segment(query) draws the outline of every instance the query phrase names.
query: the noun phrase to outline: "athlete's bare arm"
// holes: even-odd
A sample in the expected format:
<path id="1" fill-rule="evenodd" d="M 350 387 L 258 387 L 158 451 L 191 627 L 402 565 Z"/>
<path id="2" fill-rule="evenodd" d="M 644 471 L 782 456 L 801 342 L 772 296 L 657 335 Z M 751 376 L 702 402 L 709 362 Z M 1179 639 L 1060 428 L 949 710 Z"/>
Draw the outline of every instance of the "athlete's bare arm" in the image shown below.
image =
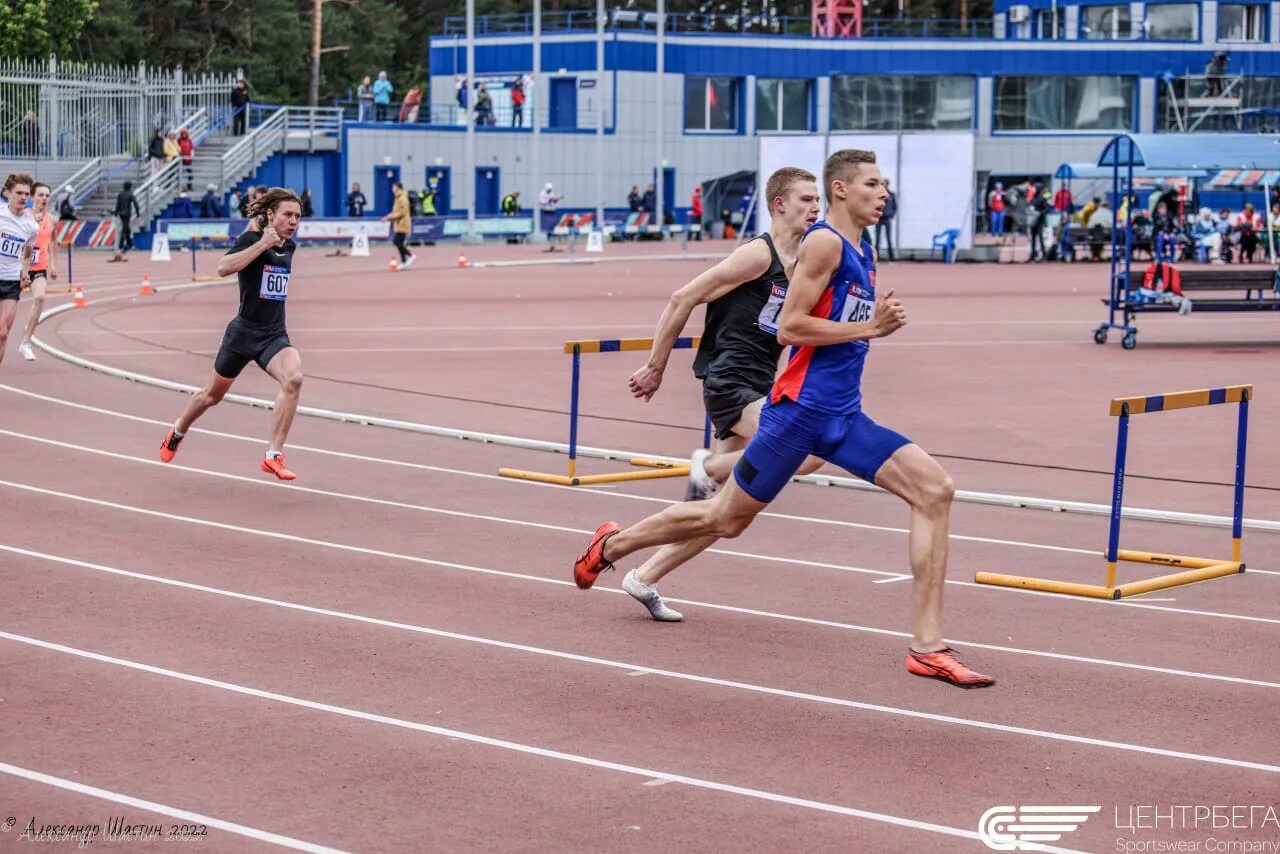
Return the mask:
<path id="1" fill-rule="evenodd" d="M 673 293 L 660 318 L 654 337 L 654 341 L 648 362 L 629 378 L 629 387 L 634 397 L 648 401 L 659 388 L 674 344 L 687 323 L 692 312 L 697 306 L 714 300 L 747 282 L 758 278 L 768 271 L 771 261 L 769 249 L 764 240 L 753 240 L 735 249 L 730 255 Z"/>
<path id="2" fill-rule="evenodd" d="M 238 251 L 223 256 L 219 263 L 217 272 L 220 277 L 224 277 L 237 273 L 246 267 L 267 250 L 273 248 L 277 248 L 284 243 L 273 226 L 267 226 L 262 233 L 262 237 L 255 243 Z"/>
<path id="3" fill-rule="evenodd" d="M 29 270 L 34 246 L 34 242 L 27 242 L 23 248 L 20 263 L 20 287 L 24 289 L 30 287 L 30 281 Z"/>
<path id="4" fill-rule="evenodd" d="M 810 315 L 840 265 L 843 247 L 840 237 L 830 230 L 820 229 L 810 233 L 801 246 L 778 323 L 778 341 L 785 346 L 823 346 L 882 337 L 890 334 L 906 323 L 905 311 L 891 289 L 878 299 L 871 320 L 859 323 L 839 322 Z"/>

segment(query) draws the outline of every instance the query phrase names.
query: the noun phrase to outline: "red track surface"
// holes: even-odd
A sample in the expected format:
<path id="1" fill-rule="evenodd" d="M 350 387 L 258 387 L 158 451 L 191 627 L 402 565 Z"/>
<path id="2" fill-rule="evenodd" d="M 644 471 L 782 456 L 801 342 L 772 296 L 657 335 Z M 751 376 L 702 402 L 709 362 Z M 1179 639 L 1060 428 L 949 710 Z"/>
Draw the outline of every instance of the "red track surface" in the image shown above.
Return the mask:
<path id="1" fill-rule="evenodd" d="M 562 471 L 563 456 L 299 417 L 291 437 L 292 486 L 257 473 L 267 413 L 230 403 L 209 412 L 170 467 L 154 453 L 183 396 L 86 371 L 44 355 L 27 365 L 11 350 L 0 371 L 1 486 L 11 513 L 0 542 L 0 579 L 8 604 L 0 638 L 0 763 L 241 825 L 208 831 L 202 851 L 271 848 L 262 833 L 348 850 L 713 850 L 982 851 L 977 818 L 995 804 L 1098 804 L 1104 809 L 1061 846 L 1101 852 L 1129 840 L 1280 839 L 1274 828 L 1117 830 L 1132 805 L 1271 805 L 1280 789 L 1279 681 L 1271 664 L 1280 626 L 1280 534 L 1246 533 L 1247 574 L 1113 604 L 973 586 L 974 571 L 992 570 L 1101 583 L 1106 518 L 960 504 L 955 509 L 946 634 L 997 687 L 972 693 L 909 676 L 903 668 L 909 605 L 903 507 L 887 495 L 793 485 L 751 530 L 663 582 L 686 623 L 657 625 L 607 577 L 591 594 L 573 589 L 568 566 L 600 520 L 636 521 L 682 489 L 672 480 L 579 491 L 496 478 L 499 465 Z M 887 265 L 880 278 L 905 298 L 911 325 L 874 348 L 865 383 L 869 411 L 943 457 L 961 489 L 1107 502 L 1116 424 L 1105 411 L 1109 397 L 1247 382 L 1256 384 L 1245 516 L 1280 520 L 1276 318 L 1222 315 L 1144 319 L 1137 351 L 1092 344 L 1105 274 L 1100 268 Z M 289 324 L 308 376 L 302 397 L 311 406 L 564 442 L 569 374 L 564 339 L 649 335 L 668 291 L 707 262 L 680 261 L 458 270 L 447 247 L 424 251 L 412 272 L 387 274 L 382 259 L 332 259 L 302 251 Z M 189 263 L 112 265 L 82 253 L 75 265 L 91 306 L 47 321 L 37 336 L 54 347 L 123 369 L 198 385 L 236 300 L 226 285 L 129 299 L 143 271 L 158 285 L 178 282 Z M 1134 418 L 1130 473 L 1127 494 L 1127 505 L 1229 515 L 1230 489 L 1185 481 L 1230 481 L 1234 458 L 1234 407 Z M 700 396 L 680 353 L 654 403 L 632 402 L 624 385 L 643 353 L 586 357 L 583 444 L 682 455 L 700 440 Z M 31 817 L 39 824 L 181 823 L 152 810 L 0 772 L 0 809 L 19 823 L 0 837 L 13 842 Z M 1226 558 L 1228 531 L 1126 521 L 1123 546 Z M 471 260 L 549 257 L 505 245 L 469 251 Z M 235 391 L 271 397 L 271 382 L 251 368 Z M 610 249 L 612 255 L 662 252 L 645 245 Z M 587 472 L 618 467 L 584 460 Z"/>

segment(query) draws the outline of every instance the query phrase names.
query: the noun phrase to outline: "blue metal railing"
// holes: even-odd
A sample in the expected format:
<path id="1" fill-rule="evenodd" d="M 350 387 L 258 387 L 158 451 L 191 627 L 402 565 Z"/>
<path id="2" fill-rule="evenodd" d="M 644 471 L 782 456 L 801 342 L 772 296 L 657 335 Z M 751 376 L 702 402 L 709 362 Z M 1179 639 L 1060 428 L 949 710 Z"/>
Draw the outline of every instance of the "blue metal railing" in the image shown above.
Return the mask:
<path id="1" fill-rule="evenodd" d="M 775 36 L 811 37 L 812 23 L 809 17 L 783 16 L 770 17 L 732 14 L 687 14 L 669 13 L 666 17 L 666 31 L 673 34 L 715 34 L 734 33 Z M 869 18 L 863 20 L 862 31 L 863 38 L 901 38 L 924 39 L 948 38 L 990 39 L 994 37 L 992 21 L 983 19 L 887 19 Z M 476 36 L 514 35 L 532 33 L 532 14 L 477 15 L 475 26 Z M 544 12 L 541 25 L 545 32 L 590 32 L 597 28 L 597 20 L 594 11 Z M 652 13 L 615 9 L 607 13 L 606 29 L 648 32 L 656 31 L 657 15 Z M 445 19 L 443 33 L 446 37 L 466 35 L 465 17 L 453 16 Z"/>

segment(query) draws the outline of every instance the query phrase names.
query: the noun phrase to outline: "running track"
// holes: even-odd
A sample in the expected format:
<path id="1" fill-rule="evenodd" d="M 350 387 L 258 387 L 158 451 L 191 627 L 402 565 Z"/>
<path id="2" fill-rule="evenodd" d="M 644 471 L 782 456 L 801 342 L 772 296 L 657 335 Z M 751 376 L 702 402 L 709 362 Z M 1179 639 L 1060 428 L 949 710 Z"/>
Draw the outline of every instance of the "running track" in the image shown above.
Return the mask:
<path id="1" fill-rule="evenodd" d="M 1132 805 L 1275 804 L 1280 787 L 1279 679 L 1271 662 L 1280 629 L 1280 534 L 1246 533 L 1247 574 L 1116 604 L 976 587 L 971 576 L 983 569 L 1101 582 L 1105 518 L 961 504 L 955 509 L 946 632 L 970 663 L 1001 680 L 993 690 L 966 692 L 904 673 L 910 585 L 905 578 L 905 510 L 890 496 L 794 485 L 750 531 L 669 578 L 662 589 L 687 621 L 657 625 L 607 577 L 589 594 L 572 587 L 569 565 L 602 518 L 632 523 L 681 491 L 675 480 L 578 491 L 496 478 L 499 465 L 561 471 L 563 456 L 299 417 L 290 440 L 294 485 L 271 482 L 257 471 L 267 413 L 227 403 L 208 414 L 169 467 L 154 452 L 182 396 L 88 371 L 47 356 L 27 365 L 11 350 L 0 370 L 1 485 L 10 516 L 0 538 L 0 579 L 8 603 L 0 631 L 0 817 L 38 825 L 103 824 L 109 815 L 167 827 L 191 813 L 209 827 L 203 849 L 413 850 L 982 851 L 977 818 L 995 804 L 1098 804 L 1103 811 L 1059 844 L 1075 850 L 1115 850 L 1116 839 L 1203 840 L 1210 829 L 1116 830 Z M 1256 384 L 1246 517 L 1280 520 L 1280 467 L 1272 450 L 1280 415 L 1273 318 L 1210 316 L 1146 321 L 1136 352 L 1091 343 L 1105 273 L 1096 268 L 892 265 L 880 277 L 907 301 L 909 327 L 876 347 L 865 384 L 869 411 L 941 456 L 962 489 L 1106 502 L 1115 425 L 1105 414 L 1109 397 L 1244 382 Z M 308 373 L 304 404 L 462 429 L 564 441 L 568 368 L 563 339 L 648 335 L 669 291 L 706 262 L 671 261 L 459 270 L 442 246 L 405 274 L 385 273 L 385 259 L 326 258 L 318 249 L 299 253 L 290 327 Z M 111 265 L 85 252 L 75 262 L 91 306 L 47 320 L 37 335 L 50 346 L 119 368 L 190 384 L 202 382 L 236 297 L 227 285 L 130 298 L 142 271 L 160 285 L 182 282 L 188 263 Z M 1219 407 L 1134 420 L 1131 505 L 1228 514 L 1230 480 L 1235 410 Z M 583 443 L 682 455 L 699 440 L 700 400 L 681 352 L 652 404 L 630 401 L 624 383 L 642 353 L 586 357 Z M 1133 548 L 1227 556 L 1229 535 L 1220 529 L 1126 521 L 1122 543 Z M 481 247 L 471 259 L 547 259 L 531 248 Z M 251 368 L 236 392 L 270 397 L 270 383 Z M 1256 827 L 1215 833 L 1219 839 L 1280 839 Z M 645 246 L 610 248 L 612 255 L 659 251 Z"/>

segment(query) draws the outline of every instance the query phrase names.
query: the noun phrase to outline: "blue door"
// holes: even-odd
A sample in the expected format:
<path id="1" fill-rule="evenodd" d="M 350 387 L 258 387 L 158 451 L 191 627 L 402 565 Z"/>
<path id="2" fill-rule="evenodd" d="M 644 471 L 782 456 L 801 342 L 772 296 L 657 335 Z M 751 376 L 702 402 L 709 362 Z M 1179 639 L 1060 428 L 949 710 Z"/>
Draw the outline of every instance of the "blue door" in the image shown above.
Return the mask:
<path id="1" fill-rule="evenodd" d="M 500 211 L 500 169 L 495 166 L 476 167 L 475 185 L 476 216 L 497 215 Z"/>
<path id="2" fill-rule="evenodd" d="M 426 186 L 435 188 L 436 192 L 435 205 L 437 215 L 445 216 L 450 214 L 451 206 L 451 166 L 433 166 L 426 169 Z"/>
<path id="3" fill-rule="evenodd" d="M 394 193 L 392 185 L 400 180 L 400 166 L 379 166 L 374 169 L 375 184 L 375 213 L 380 216 L 391 212 L 394 201 Z"/>
<path id="4" fill-rule="evenodd" d="M 548 128 L 572 129 L 577 127 L 577 78 L 553 78 L 550 82 L 549 119 Z"/>

